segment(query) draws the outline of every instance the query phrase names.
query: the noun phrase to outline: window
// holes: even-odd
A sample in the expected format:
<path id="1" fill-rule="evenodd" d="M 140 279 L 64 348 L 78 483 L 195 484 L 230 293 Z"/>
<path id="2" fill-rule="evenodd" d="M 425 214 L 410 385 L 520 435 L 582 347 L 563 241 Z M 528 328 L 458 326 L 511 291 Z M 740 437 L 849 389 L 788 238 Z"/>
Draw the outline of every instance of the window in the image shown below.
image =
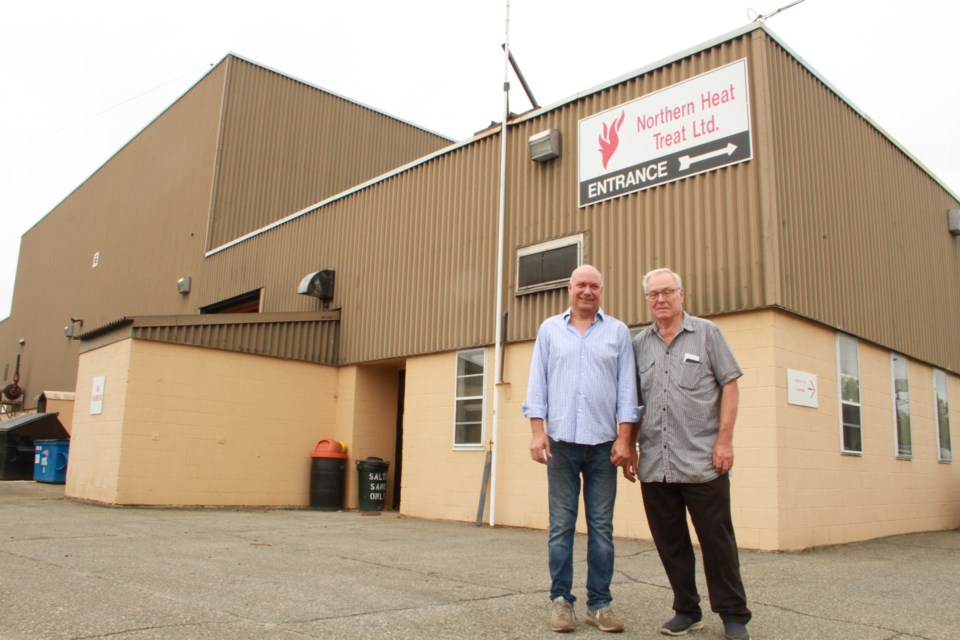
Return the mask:
<path id="1" fill-rule="evenodd" d="M 517 251 L 517 295 L 566 286 L 571 274 L 581 263 L 583 238 L 582 234 L 522 248 Z"/>
<path id="2" fill-rule="evenodd" d="M 454 449 L 479 449 L 483 447 L 486 349 L 476 349 L 457 353 L 454 437 Z"/>
<path id="3" fill-rule="evenodd" d="M 933 375 L 937 430 L 938 454 L 938 460 L 942 462 L 952 462 L 952 454 L 950 437 L 949 410 L 947 391 L 947 377 L 944 371 L 934 370 Z"/>
<path id="4" fill-rule="evenodd" d="M 910 459 L 912 455 L 912 449 L 910 419 L 910 410 L 908 376 L 908 366 L 907 359 L 902 355 L 891 353 L 891 368 L 893 403 L 896 449 L 896 456 L 901 459 Z"/>
<path id="5" fill-rule="evenodd" d="M 231 298 L 202 307 L 199 310 L 201 314 L 242 313 L 255 313 L 260 312 L 261 290 L 257 289 Z"/>
<path id="6" fill-rule="evenodd" d="M 855 339 L 838 334 L 837 339 L 837 358 L 839 389 L 838 396 L 840 400 L 841 449 L 842 453 L 857 454 L 862 454 L 862 441 L 860 387 L 858 356 L 858 344 Z"/>

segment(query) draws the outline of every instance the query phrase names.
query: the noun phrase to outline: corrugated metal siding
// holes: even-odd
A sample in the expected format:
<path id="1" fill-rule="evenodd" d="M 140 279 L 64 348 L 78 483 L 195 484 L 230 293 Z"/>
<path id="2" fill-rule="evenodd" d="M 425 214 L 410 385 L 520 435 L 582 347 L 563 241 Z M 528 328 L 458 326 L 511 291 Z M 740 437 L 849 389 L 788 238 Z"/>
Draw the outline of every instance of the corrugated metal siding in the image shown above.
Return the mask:
<path id="1" fill-rule="evenodd" d="M 228 73 L 219 161 L 207 248 L 212 249 L 378 175 L 450 144 L 446 139 L 277 73 L 231 56 L 226 59 Z"/>
<path id="2" fill-rule="evenodd" d="M 336 292 L 331 307 L 342 309 L 341 362 L 377 360 L 489 343 L 493 335 L 499 145 L 495 136 L 461 148 L 346 197 L 207 258 L 202 300 L 217 300 L 241 290 L 264 287 L 264 311 L 316 309 L 320 301 L 294 293 L 302 276 L 323 268 L 336 268 Z"/>
<path id="3" fill-rule="evenodd" d="M 317 302 L 291 294 L 301 275 L 323 268 L 337 269 L 337 293 L 334 306 L 343 308 L 342 362 L 374 360 L 487 344 L 494 340 L 499 134 L 494 134 L 344 198 L 208 258 L 204 300 L 222 299 L 239 291 L 264 287 L 265 310 L 309 308 Z M 509 134 L 505 309 L 509 314 L 508 339 L 532 339 L 542 319 L 566 307 L 566 290 L 513 297 L 516 248 L 580 232 L 586 234 L 585 259 L 603 270 L 607 281 L 605 309 L 632 324 L 649 321 L 639 279 L 649 269 L 669 264 L 686 277 L 689 309 L 699 315 L 755 308 L 763 299 L 757 173 L 750 162 L 579 210 L 577 206 L 577 120 L 751 54 L 747 37 L 669 66 L 511 128 Z M 565 150 L 561 158 L 543 166 L 529 161 L 527 138 L 550 126 L 562 130 Z"/>
<path id="4" fill-rule="evenodd" d="M 765 79 L 772 96 L 771 128 L 777 155 L 775 166 L 780 233 L 782 305 L 789 310 L 924 361 L 960 371 L 960 338 L 955 319 L 960 316 L 960 252 L 946 228 L 946 211 L 958 203 L 886 137 L 770 39 L 764 42 L 770 71 Z"/>
<path id="5" fill-rule="evenodd" d="M 958 205 L 907 157 L 760 31 L 745 34 L 517 123 L 509 132 L 505 259 L 509 340 L 533 339 L 539 322 L 567 305 L 565 290 L 514 296 L 516 248 L 583 232 L 586 261 L 600 267 L 606 278 L 605 310 L 631 324 L 650 322 L 639 281 L 646 270 L 667 265 L 684 275 L 688 310 L 703 316 L 775 305 L 960 373 L 960 350 L 953 320 L 960 312 L 958 245 L 945 229 L 946 208 Z M 318 312 L 320 301 L 295 293 L 302 276 L 324 268 L 337 269 L 334 308 L 342 310 L 339 363 L 373 361 L 493 343 L 495 328 L 496 245 L 500 141 L 497 132 L 453 149 L 204 258 L 226 72 L 221 64 L 24 237 L 12 315 L 0 328 L 0 364 L 15 364 L 17 338 L 25 337 L 24 389 L 71 389 L 78 343 L 61 338 L 70 315 L 83 317 L 88 328 L 126 315 L 195 313 L 202 306 L 262 288 L 264 312 Z M 754 143 L 754 160 L 585 208 L 577 209 L 577 120 L 742 58 L 749 60 Z M 235 59 L 238 72 L 220 153 L 223 169 L 213 193 L 218 214 L 215 233 L 227 241 L 246 228 L 282 218 L 297 209 L 304 176 L 285 182 L 290 167 L 317 162 L 310 175 L 322 184 L 326 161 L 344 154 L 348 142 L 340 140 L 315 157 L 310 146 L 294 159 L 268 152 L 268 140 L 253 131 L 259 118 L 279 108 L 284 124 L 273 131 L 273 141 L 286 139 L 300 119 L 323 131 L 339 121 L 302 113 L 293 86 L 313 95 L 323 93 Z M 199 332 L 181 339 L 216 344 L 245 344 L 290 355 L 319 348 L 328 338 L 278 332 L 250 335 L 237 328 L 227 335 Z M 528 160 L 527 138 L 550 127 L 561 129 L 563 157 L 542 165 Z M 194 289 L 186 296 L 176 293 L 176 279 L 191 275 Z M 244 163 L 262 151 L 266 170 Z M 89 267 L 95 251 L 101 251 L 100 267 Z M 241 118 L 244 109 L 256 114 L 250 122 Z"/>
<path id="6" fill-rule="evenodd" d="M 240 314 L 139 318 L 134 319 L 131 335 L 135 338 L 185 345 L 211 348 L 333 365 L 337 363 L 339 312 L 320 312 L 296 314 Z"/>
<path id="7" fill-rule="evenodd" d="M 756 151 L 757 129 L 754 125 L 754 160 L 581 209 L 577 209 L 577 137 L 579 120 L 745 57 L 752 75 L 750 36 L 746 36 L 673 63 L 567 105 L 510 130 L 509 240 L 507 247 L 511 339 L 532 339 L 541 320 L 566 308 L 568 301 L 565 289 L 513 298 L 516 262 L 510 258 L 516 248 L 578 233 L 585 233 L 585 261 L 599 267 L 605 278 L 604 309 L 631 325 L 651 322 L 642 292 L 641 279 L 646 271 L 666 265 L 682 275 L 687 293 L 687 309 L 693 314 L 706 315 L 756 308 L 765 301 L 762 247 L 760 241 L 760 190 Z M 527 142 L 530 136 L 550 128 L 560 129 L 563 140 L 562 157 L 540 165 L 529 160 Z"/>
<path id="8" fill-rule="evenodd" d="M 3 325 L 13 339 L 0 344 L 1 363 L 16 362 L 17 339 L 23 337 L 23 385 L 32 398 L 41 388 L 73 389 L 76 372 L 77 343 L 63 337 L 63 328 L 72 316 L 83 318 L 88 329 L 123 315 L 142 313 L 191 313 L 191 300 L 176 293 L 177 278 L 199 272 L 203 259 L 203 239 L 208 217 L 224 72 L 221 64 L 113 156 L 103 166 L 22 237 L 11 316 Z M 99 253 L 99 266 L 92 268 L 94 254 Z"/>

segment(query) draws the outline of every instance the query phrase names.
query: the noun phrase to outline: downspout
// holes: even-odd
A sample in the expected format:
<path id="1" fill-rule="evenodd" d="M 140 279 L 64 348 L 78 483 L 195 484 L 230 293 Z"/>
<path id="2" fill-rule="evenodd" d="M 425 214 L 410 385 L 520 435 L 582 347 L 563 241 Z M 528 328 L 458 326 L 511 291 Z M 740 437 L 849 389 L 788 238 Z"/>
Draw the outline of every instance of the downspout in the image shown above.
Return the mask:
<path id="1" fill-rule="evenodd" d="M 504 47 L 503 115 L 501 129 L 501 143 L 498 226 L 496 302 L 495 337 L 495 359 L 494 370 L 496 378 L 494 387 L 491 448 L 492 452 L 489 521 L 490 527 L 495 527 L 497 486 L 498 434 L 500 399 L 502 383 L 501 361 L 502 355 L 501 350 L 503 302 L 503 265 L 506 175 L 507 141 L 507 128 L 509 113 L 509 68 L 510 64 L 509 33 L 509 16 L 510 2 L 506 0 L 505 38 Z"/>

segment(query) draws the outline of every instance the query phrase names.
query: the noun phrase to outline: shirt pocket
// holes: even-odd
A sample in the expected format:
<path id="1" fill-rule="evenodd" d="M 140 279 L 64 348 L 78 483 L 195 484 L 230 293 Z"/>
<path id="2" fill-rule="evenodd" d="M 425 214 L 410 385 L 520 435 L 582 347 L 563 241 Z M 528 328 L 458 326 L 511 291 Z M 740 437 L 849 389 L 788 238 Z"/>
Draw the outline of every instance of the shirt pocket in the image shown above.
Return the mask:
<path id="1" fill-rule="evenodd" d="M 681 368 L 678 380 L 678 385 L 682 388 L 691 390 L 695 390 L 699 387 L 705 372 L 707 371 L 707 367 L 701 362 L 686 361 L 681 364 Z"/>
<path id="2" fill-rule="evenodd" d="M 651 359 L 647 361 L 639 361 L 637 365 L 640 393 L 641 393 L 640 404 L 649 404 L 649 399 L 652 392 L 655 372 L 655 361 Z"/>

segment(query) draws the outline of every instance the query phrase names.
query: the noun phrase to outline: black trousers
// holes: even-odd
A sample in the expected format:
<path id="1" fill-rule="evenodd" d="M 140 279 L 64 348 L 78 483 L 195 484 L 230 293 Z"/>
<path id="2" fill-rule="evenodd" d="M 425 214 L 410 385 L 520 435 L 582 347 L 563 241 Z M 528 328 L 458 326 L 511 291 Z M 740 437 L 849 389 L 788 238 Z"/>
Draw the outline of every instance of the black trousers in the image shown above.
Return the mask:
<path id="1" fill-rule="evenodd" d="M 642 482 L 642 492 L 647 520 L 664 568 L 674 593 L 674 610 L 698 620 L 703 617 L 696 582 L 696 560 L 686 518 L 688 510 L 700 544 L 711 607 L 726 622 L 748 623 L 752 615 L 748 608 L 740 572 L 738 551 L 731 517 L 729 476 L 723 475 L 707 483 L 682 483 Z"/>

